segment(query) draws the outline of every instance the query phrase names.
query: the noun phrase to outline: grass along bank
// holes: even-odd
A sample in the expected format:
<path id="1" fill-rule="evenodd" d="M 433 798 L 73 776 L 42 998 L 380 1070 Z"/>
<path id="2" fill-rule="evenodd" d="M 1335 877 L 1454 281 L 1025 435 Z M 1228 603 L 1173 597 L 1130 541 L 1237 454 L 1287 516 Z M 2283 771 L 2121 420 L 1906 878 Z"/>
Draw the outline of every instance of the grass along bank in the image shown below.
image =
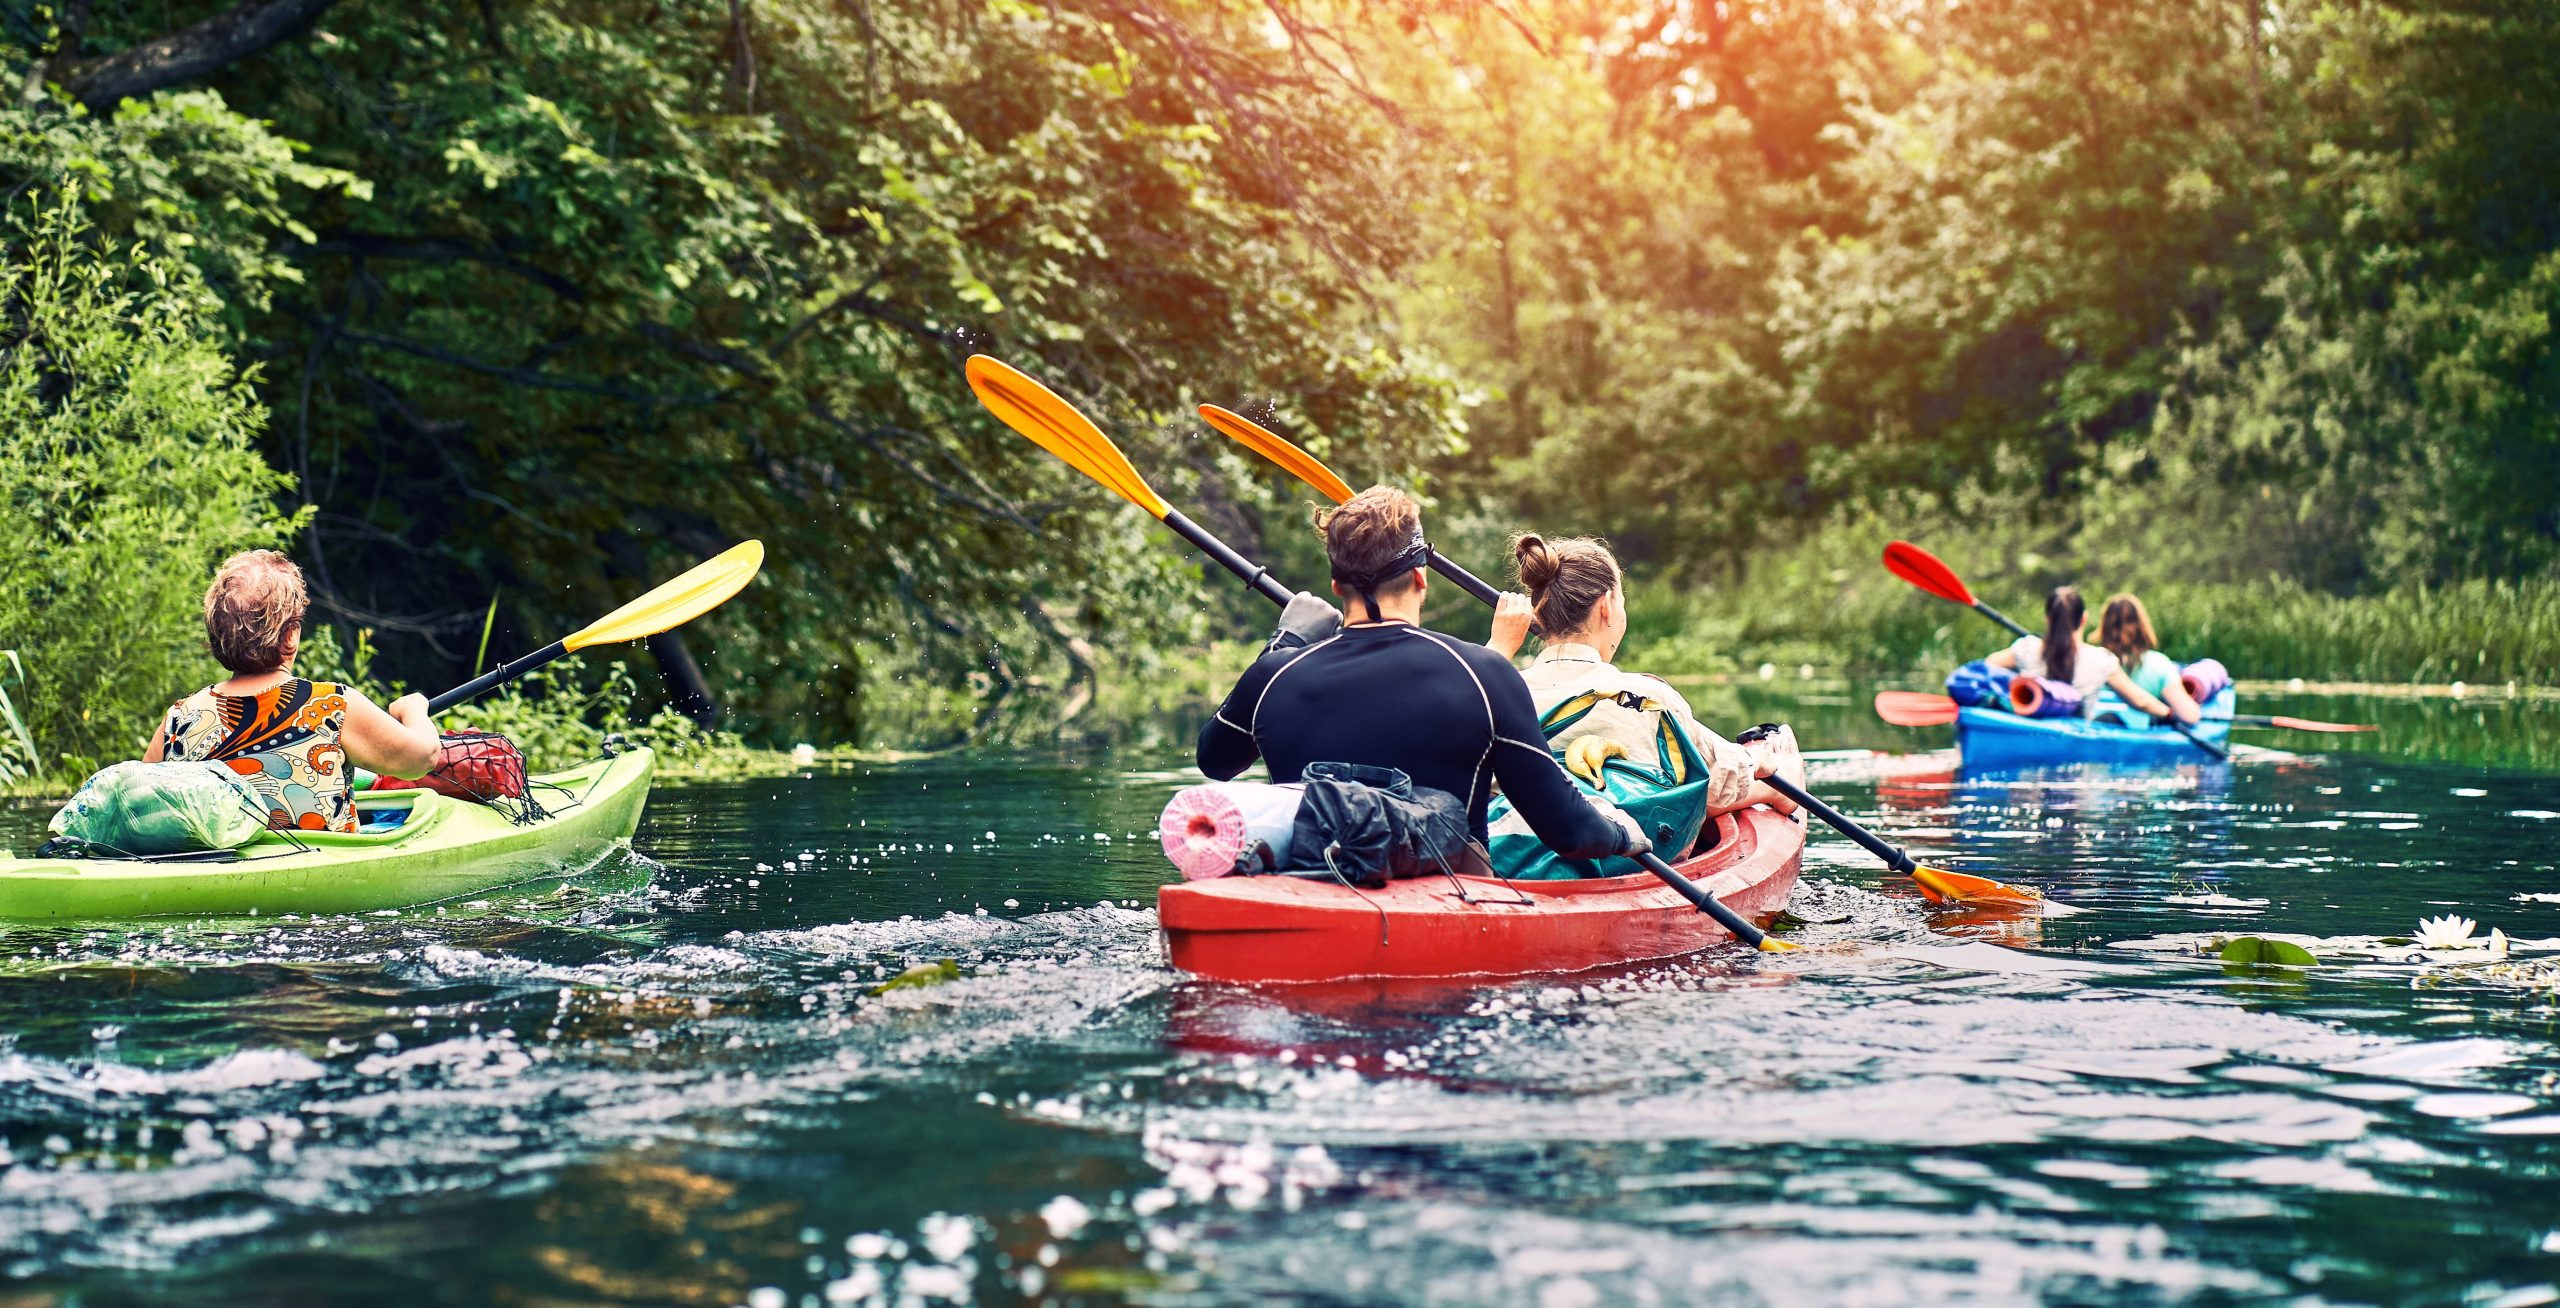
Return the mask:
<path id="1" fill-rule="evenodd" d="M 2355 597 L 2330 595 L 2272 579 L 2223 585 L 2169 581 L 2139 588 L 2167 650 L 2179 659 L 2218 657 L 2242 680 L 2380 683 L 2463 683 L 2483 688 L 2560 686 L 2560 580 L 2478 581 Z M 1665 673 L 1736 673 L 1766 662 L 1929 681 L 2006 643 L 2009 637 L 1971 612 L 1925 596 L 1872 565 L 1861 571 L 1777 567 L 1758 570 L 1750 583 L 1684 589 L 1637 585 L 1624 665 Z M 1977 596 L 2031 628 L 2041 628 L 2043 584 L 2012 584 L 1971 577 Z M 2093 618 L 2112 588 L 2093 578 L 2082 584 Z"/>

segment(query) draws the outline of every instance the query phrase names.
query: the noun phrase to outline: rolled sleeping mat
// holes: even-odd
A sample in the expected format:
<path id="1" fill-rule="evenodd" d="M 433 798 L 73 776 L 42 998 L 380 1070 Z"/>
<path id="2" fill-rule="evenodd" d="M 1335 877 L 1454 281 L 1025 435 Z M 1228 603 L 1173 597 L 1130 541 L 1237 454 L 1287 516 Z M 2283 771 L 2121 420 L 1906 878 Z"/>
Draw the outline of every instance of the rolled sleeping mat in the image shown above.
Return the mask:
<path id="1" fill-rule="evenodd" d="M 1189 787 L 1174 794 L 1159 818 L 1159 837 L 1167 856 L 1189 881 L 1246 873 L 1272 871 L 1286 866 L 1291 834 L 1304 789 L 1299 786 L 1245 782 L 1220 782 Z"/>
<path id="2" fill-rule="evenodd" d="M 2035 718 L 2075 716 L 2080 710 L 2080 698 L 2071 685 L 2047 678 L 2019 676 L 2010 683 L 2009 696 L 2011 707 L 2020 715 Z"/>
<path id="3" fill-rule="evenodd" d="M 2206 658 L 2184 665 L 2181 672 L 2181 679 L 2190 695 L 2200 703 L 2233 684 L 2233 680 L 2225 667 L 2216 659 Z"/>

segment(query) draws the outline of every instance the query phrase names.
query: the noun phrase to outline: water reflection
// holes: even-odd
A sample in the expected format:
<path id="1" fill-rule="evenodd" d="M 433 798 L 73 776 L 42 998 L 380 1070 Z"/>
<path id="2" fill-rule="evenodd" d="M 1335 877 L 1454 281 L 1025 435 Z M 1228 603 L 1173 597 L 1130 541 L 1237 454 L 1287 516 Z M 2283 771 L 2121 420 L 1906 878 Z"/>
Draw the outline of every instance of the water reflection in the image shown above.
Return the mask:
<path id="1" fill-rule="evenodd" d="M 1148 899 L 1165 874 L 1147 832 L 1178 771 L 950 760 L 666 791 L 633 857 L 577 892 L 355 918 L 17 930 L 0 937 L 0 1256 L 28 1294 L 102 1301 L 802 1303 L 993 1300 L 1612 1302 L 2486 1300 L 2551 1279 L 2560 1230 L 2544 1191 L 2560 1156 L 2560 1074 L 2549 989 L 2379 957 L 2303 972 L 2232 967 L 2163 942 L 2228 929 L 2373 936 L 2456 910 L 2526 941 L 2560 936 L 2550 778 L 2356 761 L 1974 777 L 1926 756 L 1825 765 L 1816 787 L 1929 859 L 2046 885 L 2086 911 L 2065 918 L 1934 908 L 1845 841 L 1817 839 L 1792 906 L 1800 955 L 1713 951 L 1683 960 L 1506 984 L 1378 982 L 1266 991 L 1191 981 L 1164 968 Z M 960 975 L 944 984 L 877 992 L 885 977 L 946 958 Z"/>

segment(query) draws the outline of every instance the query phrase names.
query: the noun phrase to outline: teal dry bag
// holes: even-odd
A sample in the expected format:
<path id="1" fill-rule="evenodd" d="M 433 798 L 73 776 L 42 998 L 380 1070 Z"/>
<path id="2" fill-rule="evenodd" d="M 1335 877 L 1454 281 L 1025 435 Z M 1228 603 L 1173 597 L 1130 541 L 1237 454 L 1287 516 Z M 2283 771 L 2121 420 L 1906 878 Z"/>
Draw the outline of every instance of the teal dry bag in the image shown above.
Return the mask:
<path id="1" fill-rule="evenodd" d="M 1541 717 L 1540 727 L 1551 743 L 1601 702 L 1611 700 L 1654 716 L 1656 724 L 1649 758 L 1609 757 L 1598 768 L 1598 791 L 1641 825 L 1661 857 L 1676 860 L 1695 840 L 1706 819 L 1709 768 L 1671 711 L 1632 692 L 1588 692 L 1565 701 Z M 1594 861 L 1565 859 L 1543 844 L 1505 797 L 1497 796 L 1488 810 L 1488 853 L 1495 873 L 1516 880 L 1553 880 L 1631 875 L 1644 870 L 1635 860 L 1623 856 Z M 1591 782 L 1577 775 L 1576 784 L 1591 788 Z"/>
<path id="2" fill-rule="evenodd" d="M 267 829 L 267 806 L 230 769 L 216 762 L 119 762 L 93 774 L 51 818 L 48 829 L 59 840 L 101 856 L 148 857 L 242 847 Z"/>

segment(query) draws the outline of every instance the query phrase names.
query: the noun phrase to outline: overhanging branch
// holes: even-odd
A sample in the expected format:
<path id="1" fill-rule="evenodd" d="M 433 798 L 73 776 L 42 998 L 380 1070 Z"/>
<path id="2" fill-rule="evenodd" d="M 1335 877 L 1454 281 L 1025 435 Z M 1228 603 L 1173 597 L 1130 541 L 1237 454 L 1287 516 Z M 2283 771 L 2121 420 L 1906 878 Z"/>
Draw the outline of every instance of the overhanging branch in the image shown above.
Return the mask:
<path id="1" fill-rule="evenodd" d="M 190 27 L 75 67 L 63 84 L 72 97 L 95 112 L 103 112 L 121 102 L 200 77 L 262 51 L 297 33 L 337 0 L 249 0 Z"/>

